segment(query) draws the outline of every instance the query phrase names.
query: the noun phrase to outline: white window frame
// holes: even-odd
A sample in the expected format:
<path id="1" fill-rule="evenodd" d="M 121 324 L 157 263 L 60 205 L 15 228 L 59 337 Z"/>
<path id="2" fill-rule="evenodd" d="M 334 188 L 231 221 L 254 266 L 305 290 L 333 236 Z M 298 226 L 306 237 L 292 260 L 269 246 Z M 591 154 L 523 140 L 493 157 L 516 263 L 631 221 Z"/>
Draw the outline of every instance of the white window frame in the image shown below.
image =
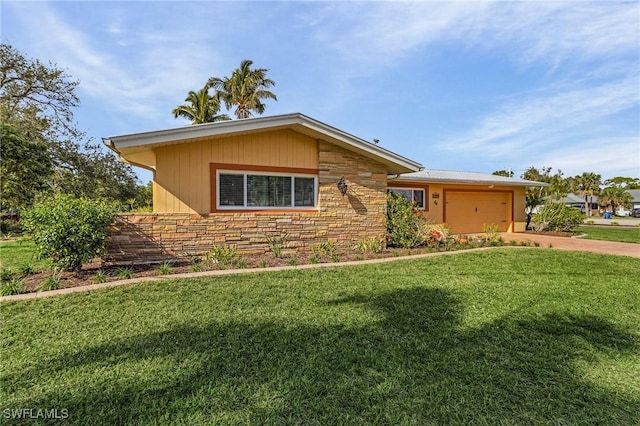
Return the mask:
<path id="1" fill-rule="evenodd" d="M 410 202 L 411 202 L 415 199 L 414 194 L 413 192 L 418 191 L 422 192 L 423 194 L 423 205 L 421 206 L 415 206 L 420 210 L 425 210 L 426 208 L 427 201 L 426 197 L 428 192 L 424 189 L 426 188 L 412 187 L 388 187 L 388 191 L 390 192 L 399 191 L 412 191 L 411 198 Z"/>
<path id="2" fill-rule="evenodd" d="M 224 169 L 216 169 L 216 210 L 287 210 L 316 209 L 318 201 L 318 175 L 262 171 L 240 170 Z M 291 206 L 247 206 L 247 175 L 258 176 L 291 177 Z M 243 205 L 220 205 L 220 175 L 243 175 Z M 313 179 L 314 185 L 313 190 L 314 204 L 307 206 L 295 206 L 295 178 L 302 178 Z"/>

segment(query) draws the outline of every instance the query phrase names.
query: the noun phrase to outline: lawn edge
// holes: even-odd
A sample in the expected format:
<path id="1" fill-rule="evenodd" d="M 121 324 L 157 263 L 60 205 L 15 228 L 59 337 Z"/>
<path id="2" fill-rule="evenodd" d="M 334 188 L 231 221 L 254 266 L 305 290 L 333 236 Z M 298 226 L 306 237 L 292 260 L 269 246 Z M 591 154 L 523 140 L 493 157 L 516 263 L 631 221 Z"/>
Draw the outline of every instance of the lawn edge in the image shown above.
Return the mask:
<path id="1" fill-rule="evenodd" d="M 497 249 L 524 249 L 537 247 L 511 246 L 500 246 L 498 247 L 484 247 L 462 250 L 427 253 L 403 256 L 364 260 L 329 263 L 307 264 L 301 265 L 243 269 L 230 269 L 174 274 L 152 277 L 143 277 L 75 287 L 46 291 L 4 296 L 0 296 L 0 302 L 19 301 L 37 299 L 75 293 L 87 292 L 104 289 L 151 282 L 158 282 L 177 279 L 184 279 L 257 273 L 326 268 L 336 268 L 361 265 L 385 263 L 406 260 L 412 260 L 432 257 L 443 256 Z"/>

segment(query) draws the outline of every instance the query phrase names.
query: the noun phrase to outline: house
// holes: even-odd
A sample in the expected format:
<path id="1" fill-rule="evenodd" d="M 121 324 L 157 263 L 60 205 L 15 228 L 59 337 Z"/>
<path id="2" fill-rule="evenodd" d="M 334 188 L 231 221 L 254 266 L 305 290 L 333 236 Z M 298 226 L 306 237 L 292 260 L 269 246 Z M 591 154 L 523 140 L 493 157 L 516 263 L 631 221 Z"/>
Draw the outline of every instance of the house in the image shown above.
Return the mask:
<path id="1" fill-rule="evenodd" d="M 283 115 L 205 124 L 104 138 L 104 142 L 126 162 L 153 171 L 153 214 L 121 214 L 108 244 L 109 257 L 115 261 L 152 261 L 168 256 L 190 256 L 211 250 L 211 244 L 233 244 L 241 252 L 265 252 L 268 248 L 267 238 L 287 237 L 289 249 L 304 250 L 321 241 L 346 244 L 372 237 L 382 239 L 386 232 L 386 198 L 388 190 L 400 192 L 415 200 L 432 220 L 449 222 L 455 232 L 481 232 L 483 224 L 496 223 L 503 231 L 523 231 L 525 222 L 524 201 L 525 186 L 540 185 L 535 182 L 476 173 L 461 173 L 424 170 L 421 164 L 302 114 L 296 113 Z"/>
<path id="2" fill-rule="evenodd" d="M 568 206 L 573 207 L 580 210 L 584 214 L 586 214 L 585 207 L 585 198 L 584 196 L 572 193 L 568 193 L 564 198 L 563 196 L 562 202 Z M 600 213 L 599 208 L 597 195 L 588 196 L 589 205 L 592 215 L 596 215 Z"/>

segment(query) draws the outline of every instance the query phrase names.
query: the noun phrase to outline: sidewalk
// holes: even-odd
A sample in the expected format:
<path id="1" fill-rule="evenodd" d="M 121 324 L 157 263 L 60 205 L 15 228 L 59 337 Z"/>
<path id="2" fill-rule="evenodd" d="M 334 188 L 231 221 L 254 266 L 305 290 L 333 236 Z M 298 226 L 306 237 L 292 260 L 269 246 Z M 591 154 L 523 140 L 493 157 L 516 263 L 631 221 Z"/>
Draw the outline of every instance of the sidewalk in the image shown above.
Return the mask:
<path id="1" fill-rule="evenodd" d="M 528 241 L 534 243 L 539 243 L 541 247 L 552 247 L 556 249 L 593 252 L 593 253 L 619 255 L 640 258 L 640 244 L 604 241 L 579 238 L 575 238 L 540 235 L 529 233 L 501 233 L 501 235 L 506 242 L 513 241 L 519 242 Z"/>

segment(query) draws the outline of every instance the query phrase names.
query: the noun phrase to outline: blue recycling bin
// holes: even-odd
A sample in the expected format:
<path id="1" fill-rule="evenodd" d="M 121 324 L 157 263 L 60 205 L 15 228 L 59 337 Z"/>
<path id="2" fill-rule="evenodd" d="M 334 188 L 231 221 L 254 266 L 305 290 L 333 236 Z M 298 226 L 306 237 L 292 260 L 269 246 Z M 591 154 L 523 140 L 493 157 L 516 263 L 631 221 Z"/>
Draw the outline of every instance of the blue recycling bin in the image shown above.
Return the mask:
<path id="1" fill-rule="evenodd" d="M 611 219 L 611 213 L 609 212 L 605 212 L 604 215 L 604 219 Z"/>

